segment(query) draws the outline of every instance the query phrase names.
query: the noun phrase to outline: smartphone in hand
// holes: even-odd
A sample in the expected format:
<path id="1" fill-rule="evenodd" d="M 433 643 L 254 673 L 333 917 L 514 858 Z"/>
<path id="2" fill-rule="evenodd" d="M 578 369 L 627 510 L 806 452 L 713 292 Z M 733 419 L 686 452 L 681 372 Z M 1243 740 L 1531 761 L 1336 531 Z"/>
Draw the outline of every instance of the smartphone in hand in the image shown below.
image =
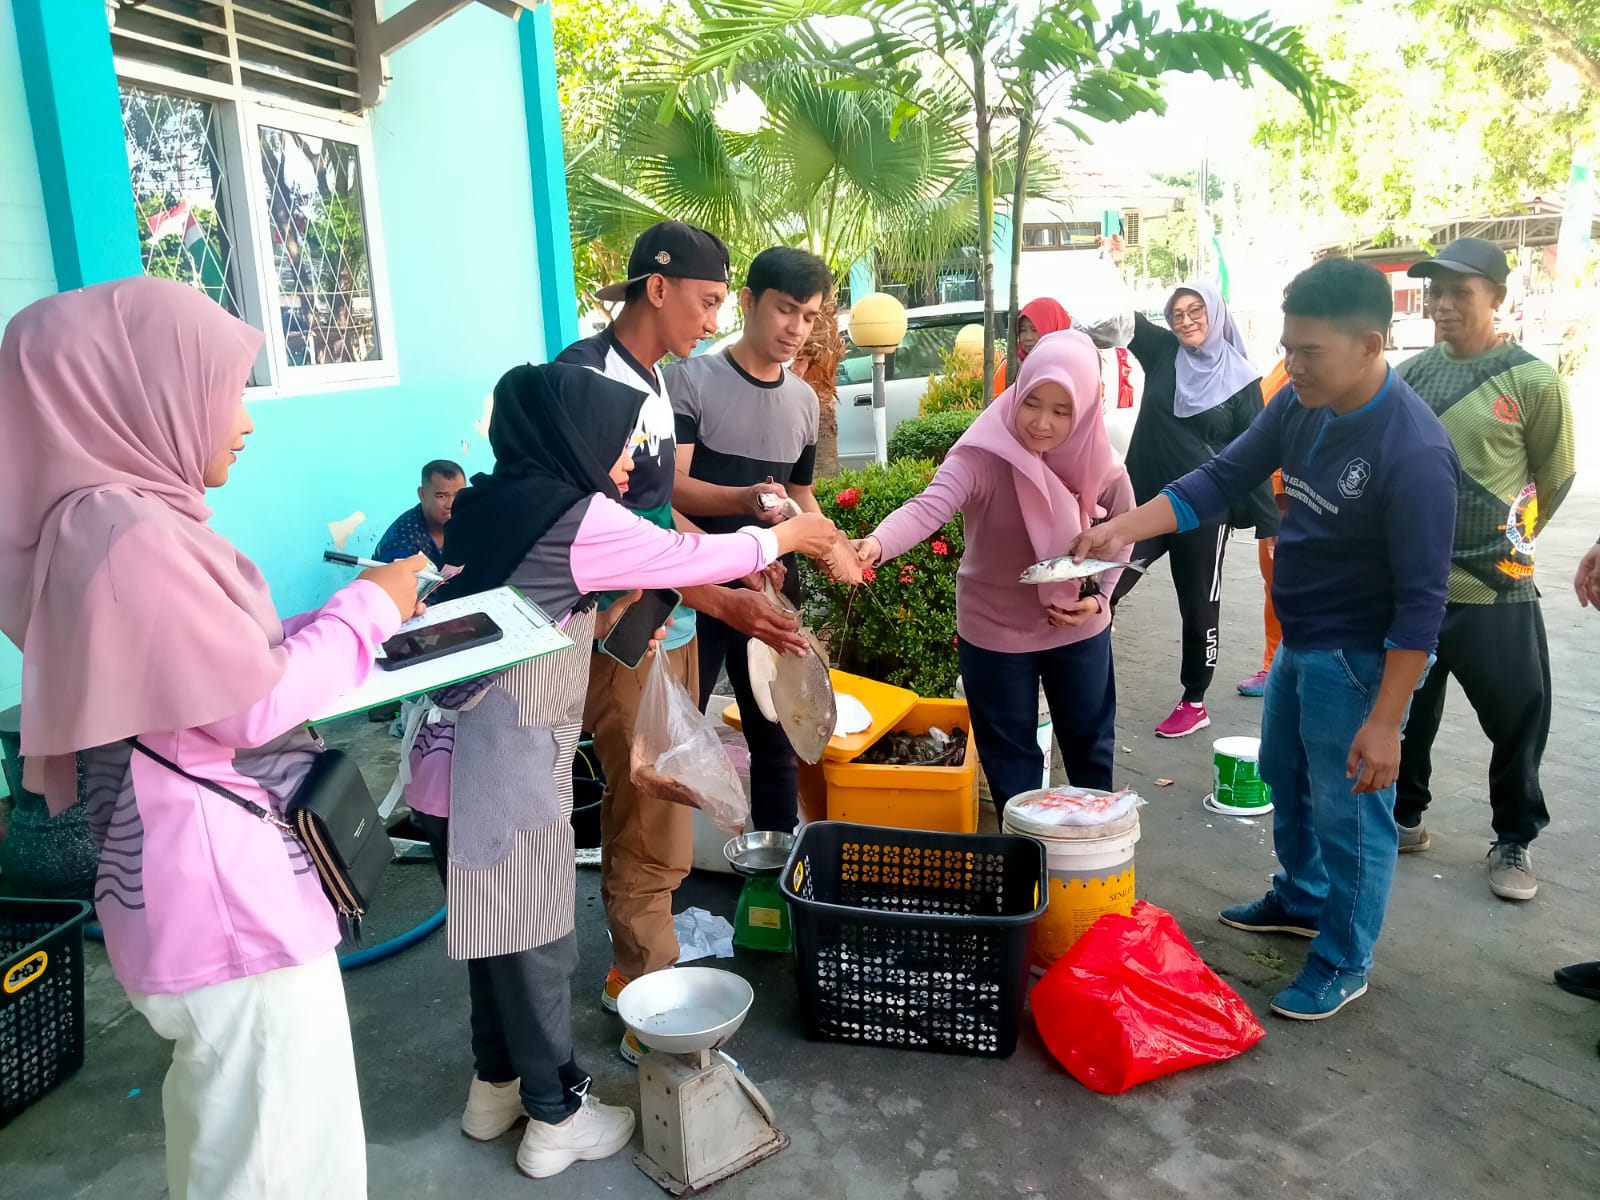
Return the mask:
<path id="1" fill-rule="evenodd" d="M 599 645 L 604 652 L 631 669 L 636 668 L 643 661 L 650 641 L 657 629 L 661 628 L 681 601 L 680 593 L 671 589 L 648 589 L 626 610 Z"/>

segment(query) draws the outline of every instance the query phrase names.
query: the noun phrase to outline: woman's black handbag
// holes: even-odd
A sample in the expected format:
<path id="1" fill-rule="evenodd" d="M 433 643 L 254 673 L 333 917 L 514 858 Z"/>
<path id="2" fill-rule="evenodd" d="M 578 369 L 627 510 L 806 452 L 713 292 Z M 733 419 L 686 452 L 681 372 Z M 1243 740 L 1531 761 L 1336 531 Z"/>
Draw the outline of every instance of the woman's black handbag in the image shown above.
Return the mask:
<path id="1" fill-rule="evenodd" d="M 130 737 L 127 742 L 142 754 L 201 787 L 235 803 L 264 822 L 298 838 L 317 872 L 324 892 L 338 913 L 342 929 L 349 940 L 360 941 L 362 921 L 394 852 L 383 821 L 354 759 L 337 749 L 325 749 L 317 757 L 287 807 L 287 822 L 258 804 L 214 782 L 196 776 Z"/>

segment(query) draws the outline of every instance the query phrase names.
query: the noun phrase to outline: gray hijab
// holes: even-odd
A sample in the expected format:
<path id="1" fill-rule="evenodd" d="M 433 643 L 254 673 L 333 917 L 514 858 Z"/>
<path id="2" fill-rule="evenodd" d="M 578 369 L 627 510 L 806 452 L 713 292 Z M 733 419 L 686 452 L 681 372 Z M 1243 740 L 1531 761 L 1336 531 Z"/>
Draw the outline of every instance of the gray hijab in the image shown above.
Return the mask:
<path id="1" fill-rule="evenodd" d="M 1177 289 L 1166 303 L 1164 312 L 1170 328 L 1174 305 L 1179 295 L 1186 292 L 1199 296 L 1205 304 L 1208 322 L 1207 336 L 1198 347 L 1180 346 L 1176 362 L 1175 415 L 1180 418 L 1192 417 L 1218 406 L 1261 376 L 1248 360 L 1243 339 L 1218 289 L 1208 282 L 1189 282 Z"/>

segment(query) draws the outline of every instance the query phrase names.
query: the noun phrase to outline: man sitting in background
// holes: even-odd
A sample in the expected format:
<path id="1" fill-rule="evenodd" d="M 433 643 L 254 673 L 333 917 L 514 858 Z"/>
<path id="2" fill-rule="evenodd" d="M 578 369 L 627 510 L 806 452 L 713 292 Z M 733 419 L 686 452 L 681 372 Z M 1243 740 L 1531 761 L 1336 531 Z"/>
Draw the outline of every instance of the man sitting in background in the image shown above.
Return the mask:
<path id="1" fill-rule="evenodd" d="M 425 554 L 437 569 L 443 565 L 444 526 L 449 519 L 455 495 L 467 485 L 463 469 L 456 461 L 432 460 L 421 469 L 421 484 L 417 492 L 419 503 L 394 521 L 381 538 L 374 556 L 378 561 L 393 562 L 420 553 Z"/>

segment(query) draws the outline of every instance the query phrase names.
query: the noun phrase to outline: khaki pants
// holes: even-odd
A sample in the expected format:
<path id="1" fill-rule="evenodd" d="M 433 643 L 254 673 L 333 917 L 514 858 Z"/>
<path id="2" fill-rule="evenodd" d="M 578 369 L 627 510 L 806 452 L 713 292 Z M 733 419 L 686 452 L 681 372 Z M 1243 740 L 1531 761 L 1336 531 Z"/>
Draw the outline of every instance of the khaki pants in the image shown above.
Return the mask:
<path id="1" fill-rule="evenodd" d="M 628 979 L 671 966 L 680 954 L 671 914 L 673 892 L 691 868 L 693 852 L 692 809 L 642 796 L 631 782 L 629 757 L 641 694 L 653 660 L 646 660 L 635 672 L 604 654 L 593 655 L 585 717 L 606 782 L 602 811 L 602 851 L 601 890 L 611 932 L 614 965 Z M 697 646 L 694 641 L 661 654 L 692 697 L 698 697 Z"/>

